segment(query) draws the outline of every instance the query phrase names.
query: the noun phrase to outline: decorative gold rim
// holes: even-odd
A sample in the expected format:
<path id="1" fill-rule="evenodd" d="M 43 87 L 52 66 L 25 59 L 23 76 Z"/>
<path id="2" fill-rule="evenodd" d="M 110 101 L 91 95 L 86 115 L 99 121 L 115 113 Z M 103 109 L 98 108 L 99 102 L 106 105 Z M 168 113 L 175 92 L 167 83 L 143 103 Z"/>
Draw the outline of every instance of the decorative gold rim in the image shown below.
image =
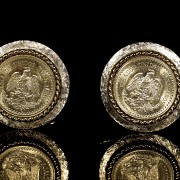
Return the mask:
<path id="1" fill-rule="evenodd" d="M 20 41 L 15 41 L 4 45 L 0 47 L 0 58 L 2 62 L 4 58 L 5 59 L 6 59 L 10 56 L 19 54 L 23 53 L 25 54 L 29 54 L 36 57 L 37 58 L 42 59 L 43 62 L 47 64 L 54 75 L 55 84 L 56 84 L 54 97 L 52 102 L 49 107 L 48 107 L 44 110 L 42 110 L 42 113 L 40 112 L 29 117 L 22 116 L 22 118 L 17 115 L 6 112 L 6 109 L 0 109 L 0 122 L 8 126 L 19 129 L 31 129 L 36 128 L 50 122 L 61 112 L 65 105 L 67 101 L 69 94 L 69 90 L 70 84 L 69 75 L 65 65 L 59 56 L 51 49 L 49 47 L 38 42 L 27 40 L 18 40 Z"/>
<path id="2" fill-rule="evenodd" d="M 121 59 L 116 63 L 111 71 L 108 82 L 108 92 L 109 98 L 113 108 L 114 108 L 121 117 L 127 120 L 137 124 L 151 124 L 155 122 L 161 121 L 161 120 L 166 118 L 171 114 L 172 114 L 174 110 L 177 106 L 180 101 L 180 81 L 179 74 L 174 64 L 167 58 L 161 54 L 151 51 L 139 51 L 130 54 L 126 56 Z M 130 116 L 121 109 L 118 105 L 113 94 L 113 81 L 116 74 L 119 69 L 125 63 L 131 58 L 132 58 L 135 56 L 140 56 L 138 55 L 145 56 L 152 56 L 157 58 L 166 63 L 170 68 L 174 74 L 175 77 L 177 82 L 177 90 L 176 97 L 172 105 L 166 112 L 166 113 L 156 118 L 148 120 L 141 120 L 134 118 Z"/>
<path id="3" fill-rule="evenodd" d="M 158 131 L 165 128 L 170 125 L 177 120 L 180 116 L 180 58 L 171 50 L 166 47 L 156 43 L 150 42 L 138 42 L 126 46 L 122 48 L 113 55 L 105 66 L 101 76 L 100 87 L 101 99 L 106 110 L 111 117 L 119 124 L 126 128 L 134 131 L 143 132 L 151 132 Z M 123 65 L 130 57 L 130 55 L 132 56 L 142 52 L 149 53 L 155 54 L 160 57 L 162 62 L 166 64 L 172 72 L 174 79 L 177 84 L 176 92 L 177 93 L 173 95 L 176 96 L 175 101 L 171 100 L 173 104 L 171 108 L 165 110 L 165 114 L 158 115 L 161 117 L 148 118 L 148 121 L 142 118 L 141 120 L 137 117 L 132 117 L 123 111 L 118 105 L 114 97 L 112 85 L 113 85 L 115 74 L 117 73 L 117 69 Z"/>
<path id="4" fill-rule="evenodd" d="M 3 55 L 4 56 L 0 57 L 0 63 L 4 61 L 13 56 L 20 55 L 31 55 L 36 57 L 46 62 L 46 63 L 51 69 L 54 75 L 56 84 L 56 88 L 54 96 L 52 101 L 48 108 L 47 108 L 42 112 L 35 116 L 27 117 L 20 117 L 10 114 L 1 108 L 0 109 L 0 113 L 6 117 L 16 121 L 34 121 L 39 119 L 43 117 L 51 111 L 56 104 L 58 100 L 59 97 L 60 99 L 61 87 L 61 79 L 56 67 L 54 65 L 51 60 L 41 53 L 31 49 L 17 49 L 19 50 L 15 50 Z"/>

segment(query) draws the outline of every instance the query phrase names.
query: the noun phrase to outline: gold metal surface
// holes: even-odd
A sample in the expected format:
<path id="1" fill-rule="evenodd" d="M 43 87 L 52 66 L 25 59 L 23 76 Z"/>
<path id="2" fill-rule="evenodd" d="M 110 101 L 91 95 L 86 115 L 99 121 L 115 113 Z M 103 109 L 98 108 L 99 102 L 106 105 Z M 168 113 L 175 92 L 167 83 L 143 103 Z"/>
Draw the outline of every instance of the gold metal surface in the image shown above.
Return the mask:
<path id="1" fill-rule="evenodd" d="M 154 119 L 160 116 L 168 111 L 172 106 L 176 98 L 177 90 L 176 78 L 173 71 L 171 69 L 166 63 L 160 60 L 157 57 L 136 55 L 130 59 L 120 67 L 116 74 L 114 78 L 113 87 L 112 91 L 114 95 L 114 98 L 119 106 L 125 114 L 127 114 L 132 117 L 135 118 L 148 121 L 150 119 Z"/>
<path id="2" fill-rule="evenodd" d="M 179 117 L 180 101 L 180 78 L 179 71 L 180 60 L 178 56 L 168 48 L 158 44 L 146 42 L 132 44 L 123 48 L 116 53 L 105 66 L 101 79 L 101 97 L 107 111 L 113 118 L 116 122 L 129 129 L 142 132 L 155 131 L 165 128 L 175 121 Z"/>
<path id="3" fill-rule="evenodd" d="M 171 164 L 167 158 L 161 154 L 151 150 L 137 150 L 126 154 L 117 161 L 113 168 L 112 175 L 112 180 L 163 180 L 174 180 L 174 172 L 173 168 Z"/>
<path id="4" fill-rule="evenodd" d="M 53 164 L 47 155 L 43 153 L 43 152 L 36 148 L 28 146 L 17 146 L 8 149 L 0 155 L 0 164 L 1 164 L 3 180 L 41 180 L 39 179 L 46 180 L 55 180 L 55 176 Z"/>
<path id="5" fill-rule="evenodd" d="M 37 57 L 33 56 L 34 52 L 28 51 L 26 53 L 30 55 L 18 55 L 8 58 L 3 62 L 1 63 L 0 67 L 1 77 L 4 77 L 1 86 L 0 92 L 1 96 L 0 103 L 1 107 L 8 115 L 18 119 L 22 121 L 25 120 L 31 120 L 36 118 L 41 113 L 43 117 L 43 113 L 50 105 L 53 100 L 55 105 L 56 102 L 54 100 L 55 92 L 60 93 L 60 91 L 56 91 L 56 83 L 55 76 L 51 68 L 44 61 Z M 58 87 L 60 90 L 60 82 L 58 82 Z M 60 80 L 60 76 L 58 79 Z"/>
<path id="6" fill-rule="evenodd" d="M 37 127 L 45 124 L 54 119 L 61 111 L 66 103 L 69 91 L 69 78 L 68 73 L 64 64 L 57 54 L 52 50 L 44 45 L 36 42 L 30 41 L 16 41 L 0 47 L 0 121 L 5 124 L 14 128 L 24 129 L 28 129 Z"/>
<path id="7" fill-rule="evenodd" d="M 133 134 L 123 137 L 117 141 L 107 149 L 102 158 L 100 163 L 99 172 L 99 179 L 102 180 L 175 180 L 180 178 L 180 151 L 178 147 L 170 141 L 160 136 L 152 134 L 146 133 L 142 133 L 138 134 Z"/>

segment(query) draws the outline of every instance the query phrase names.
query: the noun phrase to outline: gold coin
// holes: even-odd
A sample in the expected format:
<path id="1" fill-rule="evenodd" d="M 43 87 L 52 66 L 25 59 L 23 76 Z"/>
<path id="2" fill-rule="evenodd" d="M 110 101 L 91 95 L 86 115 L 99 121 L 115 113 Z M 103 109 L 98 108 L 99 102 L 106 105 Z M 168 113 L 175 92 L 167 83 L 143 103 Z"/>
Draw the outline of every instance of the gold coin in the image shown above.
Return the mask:
<path id="1" fill-rule="evenodd" d="M 0 179 L 3 180 L 25 180 L 23 179 L 30 180 L 40 180 L 38 179 L 47 180 L 68 180 L 68 165 L 64 154 L 62 150 L 49 138 L 41 133 L 24 130 L 25 131 L 17 131 L 6 133 L 0 136 L 1 141 L 0 148 Z"/>
<path id="2" fill-rule="evenodd" d="M 168 48 L 158 44 L 146 42 L 140 42 L 124 47 L 115 54 L 106 65 L 101 78 L 101 96 L 104 104 L 108 112 L 115 120 L 117 122 L 123 126 L 132 130 L 139 131 L 156 131 L 165 128 L 175 121 L 179 116 L 178 109 L 179 111 L 180 95 L 180 83 L 179 68 L 180 60 L 178 56 Z"/>
<path id="3" fill-rule="evenodd" d="M 52 50 L 44 45 L 36 42 L 30 41 L 17 41 L 5 45 L 0 48 L 0 114 L 0 121 L 3 123 L 15 128 L 19 128 L 23 129 L 30 128 L 34 128 L 45 124 L 55 118 L 62 109 L 66 103 L 69 91 L 69 79 L 68 74 L 66 68 L 64 64 L 57 54 Z"/>
<path id="4" fill-rule="evenodd" d="M 137 180 L 135 179 L 142 180 L 171 180 L 178 179 L 180 175 L 179 166 L 180 168 L 179 153 L 180 151 L 178 147 L 168 140 L 162 137 L 156 135 L 144 134 L 140 134 L 136 135 L 131 135 L 124 137 L 111 146 L 107 150 L 103 156 L 100 165 L 99 174 L 100 180 Z"/>

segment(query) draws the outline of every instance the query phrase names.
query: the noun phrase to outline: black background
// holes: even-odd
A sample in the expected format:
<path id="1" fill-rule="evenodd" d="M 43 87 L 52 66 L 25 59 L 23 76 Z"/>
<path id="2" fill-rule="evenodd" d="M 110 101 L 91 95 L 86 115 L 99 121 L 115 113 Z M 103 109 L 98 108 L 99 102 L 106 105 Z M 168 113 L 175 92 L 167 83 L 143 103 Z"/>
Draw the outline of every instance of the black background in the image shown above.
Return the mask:
<path id="1" fill-rule="evenodd" d="M 48 124 L 35 130 L 43 133 L 47 135 L 55 141 L 65 153 L 69 167 L 69 180 L 94 180 L 98 179 L 99 169 L 99 165 L 101 158 L 108 147 L 117 140 L 122 137 L 129 134 L 136 133 L 122 127 L 113 120 L 106 111 L 100 97 L 100 81 L 102 72 L 106 64 L 117 51 L 127 45 L 132 43 L 146 41 L 158 43 L 167 47 L 180 56 L 180 40 L 178 24 L 178 12 L 168 4 L 167 10 L 163 6 L 157 7 L 157 4 L 141 4 L 143 7 L 131 3 L 109 6 L 105 9 L 104 4 L 72 3 L 68 2 L 64 5 L 44 2 L 43 6 L 32 2 L 28 2 L 15 7 L 11 4 L 13 11 L 10 12 L 6 5 L 1 8 L 6 11 L 1 15 L 0 38 L 0 46 L 18 40 L 30 40 L 39 42 L 47 46 L 56 52 L 60 57 L 64 63 L 68 71 L 70 79 L 70 90 L 68 99 L 63 109 L 55 119 L 56 123 L 52 125 Z M 179 134 L 180 120 L 178 120 L 165 129 L 154 133 L 160 135 L 170 140 L 175 144 L 180 146 Z M 0 132 L 4 133 L 13 129 L 2 124 L 0 126 Z"/>

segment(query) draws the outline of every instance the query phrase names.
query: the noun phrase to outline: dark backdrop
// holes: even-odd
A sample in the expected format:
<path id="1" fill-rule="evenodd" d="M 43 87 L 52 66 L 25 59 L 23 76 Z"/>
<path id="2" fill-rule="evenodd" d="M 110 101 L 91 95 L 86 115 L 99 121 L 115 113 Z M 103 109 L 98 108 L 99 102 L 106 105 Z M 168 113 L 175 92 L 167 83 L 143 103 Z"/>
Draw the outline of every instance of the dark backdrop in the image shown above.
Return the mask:
<path id="1" fill-rule="evenodd" d="M 24 6 L 15 9 L 9 14 L 9 10 L 4 7 L 6 11 L 1 16 L 0 39 L 0 46 L 13 41 L 20 40 L 30 40 L 39 42 L 47 46 L 56 52 L 60 57 L 64 63 L 68 71 L 70 79 L 70 93 L 66 104 L 62 111 L 55 119 L 56 123 L 52 125 L 48 124 L 34 130 L 44 133 L 54 140 L 61 148 L 64 152 L 68 161 L 69 167 L 69 180 L 94 180 L 98 179 L 99 164 L 102 156 L 108 147 L 117 140 L 124 136 L 135 132 L 126 129 L 117 124 L 109 115 L 106 111 L 100 97 L 100 78 L 105 65 L 109 60 L 118 50 L 127 45 L 135 42 L 148 41 L 158 43 L 167 47 L 174 51 L 180 57 L 180 48 L 179 44 L 180 40 L 179 32 L 180 28 L 177 27 L 178 19 L 176 22 L 176 12 L 170 13 L 169 9 L 164 9 L 163 12 L 159 11 L 163 7 L 156 7 L 156 4 L 151 4 L 152 6 L 147 9 L 148 5 L 145 4 L 143 8 L 135 8 L 133 4 L 121 5 L 115 5 L 106 9 L 103 5 L 91 4 L 73 3 L 68 2 L 64 7 L 57 4 L 53 4 L 46 3 L 46 7 L 41 6 L 31 3 L 23 4 Z M 170 140 L 175 144 L 180 146 L 179 134 L 180 120 L 177 121 L 165 129 L 154 133 L 161 135 Z M 13 129 L 1 124 L 0 127 L 0 134 Z"/>

